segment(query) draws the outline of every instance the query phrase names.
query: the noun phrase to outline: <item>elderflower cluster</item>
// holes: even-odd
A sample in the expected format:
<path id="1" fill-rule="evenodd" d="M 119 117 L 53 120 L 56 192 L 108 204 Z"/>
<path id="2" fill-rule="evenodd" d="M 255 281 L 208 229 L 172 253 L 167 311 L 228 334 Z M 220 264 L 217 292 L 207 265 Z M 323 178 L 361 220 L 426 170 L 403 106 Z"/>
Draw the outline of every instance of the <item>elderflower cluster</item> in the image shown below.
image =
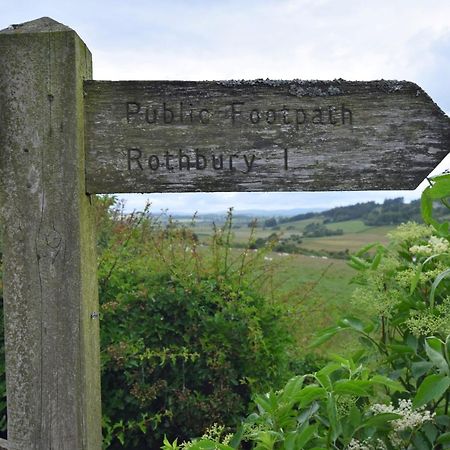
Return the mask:
<path id="1" fill-rule="evenodd" d="M 386 317 L 391 317 L 394 310 L 401 303 L 402 297 L 402 293 L 397 289 L 392 288 L 390 291 L 378 288 L 375 284 L 358 288 L 353 291 L 351 299 L 352 303 L 365 310 L 368 315 L 378 315 Z"/>
<path id="2" fill-rule="evenodd" d="M 225 429 L 225 427 L 216 423 L 215 423 L 208 428 L 207 428 L 203 435 L 202 435 L 201 439 L 208 439 L 214 441 L 220 442 L 220 439 Z"/>
<path id="3" fill-rule="evenodd" d="M 212 441 L 218 444 L 225 445 L 229 445 L 232 439 L 233 434 L 224 434 L 225 426 L 215 423 L 208 428 L 207 428 L 203 435 L 201 436 L 200 441 L 205 439 L 206 440 Z M 195 447 L 197 440 L 191 441 L 185 441 L 180 444 L 180 449 L 189 450 Z"/>
<path id="4" fill-rule="evenodd" d="M 359 441 L 355 439 L 352 439 L 349 444 L 347 448 L 349 450 L 370 450 L 370 448 L 367 444 L 366 441 Z"/>
<path id="5" fill-rule="evenodd" d="M 401 269 L 401 263 L 397 258 L 388 256 L 381 261 L 376 271 L 361 272 L 359 275 L 362 286 L 354 290 L 352 296 L 352 302 L 359 307 L 363 308 L 369 315 L 381 315 L 389 318 L 397 306 L 402 300 L 403 293 L 393 285 L 392 287 L 392 278 Z"/>
<path id="6" fill-rule="evenodd" d="M 419 274 L 418 284 L 425 284 L 434 281 L 447 267 L 444 263 L 438 262 L 435 266 L 426 270 L 422 270 Z M 400 271 L 395 275 L 395 279 L 401 287 L 405 289 L 409 289 L 412 282 L 416 279 L 417 275 L 417 268 L 410 267 L 402 271 Z"/>
<path id="7" fill-rule="evenodd" d="M 414 242 L 423 239 L 429 238 L 432 233 L 432 228 L 428 226 L 418 224 L 414 222 L 410 222 L 403 224 L 399 225 L 395 230 L 388 234 L 388 237 L 398 242 Z"/>
<path id="8" fill-rule="evenodd" d="M 431 236 L 428 241 L 426 245 L 416 245 L 412 246 L 409 250 L 411 254 L 419 256 L 428 256 L 445 253 L 450 251 L 449 242 L 443 238 L 434 236 Z"/>
<path id="9" fill-rule="evenodd" d="M 419 427 L 426 422 L 432 421 L 435 415 L 423 407 L 417 408 L 413 410 L 411 399 L 401 399 L 397 408 L 394 407 L 391 403 L 387 405 L 383 404 L 375 404 L 370 407 L 371 411 L 376 414 L 389 413 L 399 414 L 401 417 L 391 422 L 395 432 L 400 432 L 406 430 L 414 429 Z"/>
<path id="10" fill-rule="evenodd" d="M 349 415 L 350 411 L 355 405 L 357 401 L 358 397 L 354 396 L 342 396 L 337 399 L 337 412 L 339 417 L 344 417 Z"/>
<path id="11" fill-rule="evenodd" d="M 363 441 L 360 441 L 356 439 L 352 439 L 347 447 L 347 450 L 387 450 L 387 448 L 385 444 L 380 439 L 376 439 L 374 442 L 372 439 L 367 439 Z"/>
<path id="12" fill-rule="evenodd" d="M 433 308 L 427 308 L 421 311 L 417 311 L 405 322 L 411 332 L 416 336 L 428 336 L 437 334 L 448 335 L 450 334 L 450 296 L 447 296 L 442 303 L 437 305 Z"/>

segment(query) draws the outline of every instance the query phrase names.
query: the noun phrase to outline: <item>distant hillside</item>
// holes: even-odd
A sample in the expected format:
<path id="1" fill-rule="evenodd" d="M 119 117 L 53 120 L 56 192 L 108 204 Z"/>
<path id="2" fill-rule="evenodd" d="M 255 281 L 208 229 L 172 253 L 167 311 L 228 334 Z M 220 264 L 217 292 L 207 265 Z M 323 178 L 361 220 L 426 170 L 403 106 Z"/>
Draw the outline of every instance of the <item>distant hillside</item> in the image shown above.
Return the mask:
<path id="1" fill-rule="evenodd" d="M 279 224 L 299 221 L 309 219 L 320 218 L 324 224 L 341 222 L 351 220 L 361 220 L 365 225 L 372 226 L 397 225 L 409 221 L 421 222 L 420 204 L 420 200 L 415 200 L 405 204 L 403 197 L 402 198 L 386 199 L 381 205 L 372 201 L 363 203 L 340 207 L 336 207 L 319 213 L 312 212 L 296 215 L 286 218 L 280 218 L 278 221 Z M 441 217 L 448 214 L 448 210 L 443 207 L 436 206 L 436 217 Z"/>

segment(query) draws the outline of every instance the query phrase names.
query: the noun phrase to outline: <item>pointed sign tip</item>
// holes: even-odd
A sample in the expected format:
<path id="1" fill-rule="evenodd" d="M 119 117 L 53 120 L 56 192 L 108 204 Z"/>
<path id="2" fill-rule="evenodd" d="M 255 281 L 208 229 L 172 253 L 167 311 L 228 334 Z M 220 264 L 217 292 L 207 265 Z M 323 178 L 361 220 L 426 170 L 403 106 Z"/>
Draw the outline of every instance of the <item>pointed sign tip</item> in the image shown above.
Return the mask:
<path id="1" fill-rule="evenodd" d="M 19 24 L 13 24 L 5 29 L 0 31 L 1 34 L 30 33 L 49 32 L 68 31 L 72 31 L 72 29 L 60 23 L 49 17 L 42 17 L 34 20 Z"/>

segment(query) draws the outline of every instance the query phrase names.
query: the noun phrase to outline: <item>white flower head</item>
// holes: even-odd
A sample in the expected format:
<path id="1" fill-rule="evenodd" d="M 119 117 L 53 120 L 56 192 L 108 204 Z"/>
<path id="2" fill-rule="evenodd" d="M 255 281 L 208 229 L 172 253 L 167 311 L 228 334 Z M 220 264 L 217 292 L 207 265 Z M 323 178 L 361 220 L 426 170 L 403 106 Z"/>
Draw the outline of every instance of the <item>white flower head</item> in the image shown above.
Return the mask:
<path id="1" fill-rule="evenodd" d="M 417 428 L 426 422 L 432 421 L 435 415 L 423 407 L 413 409 L 411 400 L 401 399 L 399 401 L 399 405 L 396 409 L 391 403 L 387 405 L 381 404 L 375 404 L 371 406 L 370 410 L 376 414 L 387 413 L 395 413 L 403 417 L 401 417 L 392 421 L 392 424 L 394 431 L 398 432 Z"/>

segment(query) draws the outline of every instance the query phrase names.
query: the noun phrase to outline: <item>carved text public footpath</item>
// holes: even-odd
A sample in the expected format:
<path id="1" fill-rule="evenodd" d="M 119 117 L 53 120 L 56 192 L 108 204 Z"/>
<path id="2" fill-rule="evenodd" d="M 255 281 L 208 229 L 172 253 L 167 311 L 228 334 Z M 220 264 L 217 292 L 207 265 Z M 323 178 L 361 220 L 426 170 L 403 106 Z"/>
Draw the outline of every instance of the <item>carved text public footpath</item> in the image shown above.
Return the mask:
<path id="1" fill-rule="evenodd" d="M 446 141 L 450 139 L 447 119 L 420 88 L 413 83 L 393 81 L 362 82 L 332 81 L 282 81 L 257 80 L 251 81 L 199 82 L 177 81 L 113 82 L 90 81 L 85 83 L 86 154 L 87 192 L 167 192 L 337 190 L 414 188 L 447 153 Z"/>
<path id="2" fill-rule="evenodd" d="M 293 128 L 298 131 L 302 127 L 308 125 L 329 125 L 336 126 L 353 124 L 353 112 L 343 104 L 338 106 L 330 105 L 309 110 L 303 107 L 289 108 L 285 105 L 280 110 L 270 107 L 263 110 L 248 105 L 244 102 L 233 102 L 222 109 L 215 110 L 210 107 L 203 106 L 196 108 L 190 103 L 181 101 L 175 105 L 165 103 L 159 104 L 143 104 L 135 101 L 126 103 L 125 107 L 127 123 L 132 126 L 138 123 L 143 124 L 185 125 L 200 124 L 206 126 L 210 125 L 217 121 L 222 121 L 230 126 L 240 126 L 245 125 L 266 127 L 277 123 L 289 128 Z M 199 149 L 189 149 L 179 148 L 172 153 L 167 150 L 161 155 L 153 153 L 148 155 L 140 148 L 127 148 L 127 170 L 143 170 L 148 169 L 152 171 L 165 170 L 170 172 L 195 169 L 204 170 L 210 167 L 214 170 L 220 170 L 239 171 L 244 174 L 248 174 L 254 167 L 257 157 L 256 153 L 218 153 L 211 149 L 208 156 Z M 289 170 L 289 153 L 288 148 L 284 148 L 281 169 Z"/>

